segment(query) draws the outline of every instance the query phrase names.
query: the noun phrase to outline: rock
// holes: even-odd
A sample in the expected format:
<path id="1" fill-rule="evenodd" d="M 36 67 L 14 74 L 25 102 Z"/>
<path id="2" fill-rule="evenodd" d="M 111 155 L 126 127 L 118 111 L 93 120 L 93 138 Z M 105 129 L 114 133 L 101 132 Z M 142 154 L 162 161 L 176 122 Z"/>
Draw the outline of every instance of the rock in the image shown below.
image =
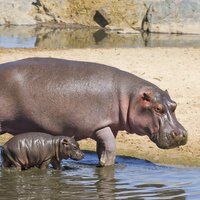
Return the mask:
<path id="1" fill-rule="evenodd" d="M 32 15 L 31 17 L 32 7 L 32 1 L 30 0 L 11 0 L 7 1 L 3 0 L 0 0 L 0 25 L 4 25 L 8 26 L 12 24 L 19 25 L 32 25 L 37 23 L 36 19 L 35 21 L 34 19 Z"/>
<path id="2" fill-rule="evenodd" d="M 143 28 L 145 31 L 163 33 L 176 33 L 180 34 L 184 33 L 189 34 L 200 34 L 200 1 L 196 0 L 189 0 L 191 1 L 183 0 L 166 0 L 164 1 L 156 1 L 152 3 L 149 7 L 147 11 L 146 18 L 146 23 L 143 23 Z"/>
<path id="3" fill-rule="evenodd" d="M 135 0 L 103 0 L 99 1 L 89 0 L 32 0 L 9 0 L 11 1 L 0 0 L 0 25 L 4 25 L 8 26 L 12 24 L 19 25 L 33 25 L 35 24 L 50 25 L 56 24 L 60 26 L 64 26 L 77 24 L 82 26 L 106 28 L 112 30 L 117 30 L 121 33 L 149 32 L 170 33 L 185 33 L 200 34 L 200 1 L 198 0 Z"/>
<path id="4" fill-rule="evenodd" d="M 119 1 L 107 1 L 103 6 L 99 7 L 97 11 L 101 13 L 108 23 L 105 28 L 114 29 L 131 29 L 133 30 L 128 32 L 137 32 L 141 31 L 141 21 L 146 12 L 146 8 L 143 2 L 144 1 L 134 0 L 123 0 Z"/>
<path id="5" fill-rule="evenodd" d="M 104 28 L 104 27 L 110 23 L 111 23 L 111 19 L 110 21 L 109 17 L 110 16 L 106 17 L 106 12 L 105 14 L 104 10 L 97 10 L 95 13 L 94 17 L 93 18 L 96 23 L 100 26 Z"/>

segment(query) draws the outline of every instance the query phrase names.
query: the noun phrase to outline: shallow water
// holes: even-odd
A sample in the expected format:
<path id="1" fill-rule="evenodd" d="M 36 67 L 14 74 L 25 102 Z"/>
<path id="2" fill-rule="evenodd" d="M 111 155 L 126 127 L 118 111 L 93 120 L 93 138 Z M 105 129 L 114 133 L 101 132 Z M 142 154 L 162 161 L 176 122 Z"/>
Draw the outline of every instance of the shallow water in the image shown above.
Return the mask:
<path id="1" fill-rule="evenodd" d="M 32 169 L 20 172 L 13 170 L 0 169 L 0 199 L 18 199 L 22 200 L 31 199 L 41 199 L 45 200 L 52 199 L 85 199 L 89 200 L 102 199 L 112 200 L 119 199 L 143 199 L 147 200 L 166 199 L 175 199 L 179 200 L 190 199 L 200 199 L 200 176 L 199 178 L 200 169 L 196 168 L 190 168 L 166 166 L 162 166 L 143 160 L 119 156 L 116 161 L 116 166 L 101 168 L 97 167 L 98 162 L 96 154 L 87 151 L 85 157 L 82 161 L 62 160 L 62 169 L 61 171 L 50 169 L 47 171 L 41 171 L 37 169 Z"/>
<path id="2" fill-rule="evenodd" d="M 0 26 L 0 47 L 7 48 L 72 48 L 125 48 L 148 47 L 200 47 L 200 35 L 193 35 L 159 34 L 119 34 L 118 30 L 110 31 L 101 29 L 71 28 L 57 28 L 26 26 L 12 26 L 8 27 Z"/>

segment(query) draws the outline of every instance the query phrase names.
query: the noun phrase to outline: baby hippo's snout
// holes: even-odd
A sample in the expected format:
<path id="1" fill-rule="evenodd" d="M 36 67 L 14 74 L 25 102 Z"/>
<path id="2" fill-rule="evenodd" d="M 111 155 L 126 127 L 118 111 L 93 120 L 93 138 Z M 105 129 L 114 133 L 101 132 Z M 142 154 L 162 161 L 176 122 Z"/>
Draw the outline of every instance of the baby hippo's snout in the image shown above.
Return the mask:
<path id="1" fill-rule="evenodd" d="M 74 160 L 80 160 L 84 158 L 84 154 L 81 150 L 77 149 L 79 150 L 73 151 L 71 153 L 70 158 Z"/>

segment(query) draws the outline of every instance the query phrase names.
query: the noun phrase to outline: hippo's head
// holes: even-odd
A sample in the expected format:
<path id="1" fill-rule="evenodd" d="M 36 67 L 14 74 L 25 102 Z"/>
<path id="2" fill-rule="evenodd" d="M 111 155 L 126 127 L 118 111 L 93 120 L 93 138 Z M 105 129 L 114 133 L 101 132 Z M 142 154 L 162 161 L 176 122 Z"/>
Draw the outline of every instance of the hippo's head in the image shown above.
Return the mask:
<path id="1" fill-rule="evenodd" d="M 80 160 L 84 158 L 84 153 L 80 150 L 79 145 L 75 139 L 70 137 L 65 137 L 65 138 L 61 140 L 61 144 L 62 146 L 61 151 L 60 153 L 62 154 L 62 158 L 66 158 L 64 159 L 70 158 L 74 160 Z"/>
<path id="2" fill-rule="evenodd" d="M 140 135 L 148 135 L 151 140 L 156 143 L 159 148 L 166 149 L 173 148 L 181 145 L 185 145 L 187 141 L 187 133 L 183 126 L 176 120 L 175 112 L 177 104 L 173 101 L 171 99 L 167 91 L 163 91 L 159 89 L 154 89 L 150 88 L 142 88 L 133 103 L 132 101 L 130 106 L 132 111 L 129 112 L 129 124 L 131 131 L 136 133 Z"/>

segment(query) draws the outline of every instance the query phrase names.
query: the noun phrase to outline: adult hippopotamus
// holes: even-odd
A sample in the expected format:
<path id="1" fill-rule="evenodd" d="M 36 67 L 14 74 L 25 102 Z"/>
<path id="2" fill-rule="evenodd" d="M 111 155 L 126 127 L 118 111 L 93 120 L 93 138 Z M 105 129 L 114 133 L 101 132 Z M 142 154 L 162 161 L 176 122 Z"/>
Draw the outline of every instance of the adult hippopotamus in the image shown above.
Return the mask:
<path id="1" fill-rule="evenodd" d="M 74 135 L 76 140 L 91 138 L 97 142 L 97 152 L 101 166 L 114 164 L 116 148 L 115 138 L 119 130 L 125 130 L 130 133 L 135 133 L 141 135 L 146 135 L 161 148 L 166 149 L 173 148 L 187 143 L 187 132 L 177 120 L 175 115 L 176 103 L 172 101 L 167 91 L 163 91 L 153 84 L 130 73 L 105 65 L 94 63 L 51 58 L 37 58 L 35 57 L 2 64 L 0 66 L 0 125 L 1 133 L 9 132 L 15 135 L 24 132 L 29 132 L 33 131 L 46 132 L 55 135 L 64 135 L 68 132 L 68 136 Z"/>
<path id="2" fill-rule="evenodd" d="M 49 134 L 37 132 L 28 132 L 30 133 L 25 133 L 17 135 L 10 139 L 2 148 L 2 156 L 3 160 L 2 165 L 4 167 L 11 167 L 13 166 L 20 170 L 28 169 L 32 167 L 37 167 L 41 169 L 47 169 L 48 165 L 51 163 L 54 169 L 60 169 L 60 162 L 62 159 L 66 159 L 70 158 L 74 160 L 81 160 L 84 156 L 83 152 L 80 150 L 79 145 L 74 138 L 69 137 L 65 136 L 53 136 Z"/>

